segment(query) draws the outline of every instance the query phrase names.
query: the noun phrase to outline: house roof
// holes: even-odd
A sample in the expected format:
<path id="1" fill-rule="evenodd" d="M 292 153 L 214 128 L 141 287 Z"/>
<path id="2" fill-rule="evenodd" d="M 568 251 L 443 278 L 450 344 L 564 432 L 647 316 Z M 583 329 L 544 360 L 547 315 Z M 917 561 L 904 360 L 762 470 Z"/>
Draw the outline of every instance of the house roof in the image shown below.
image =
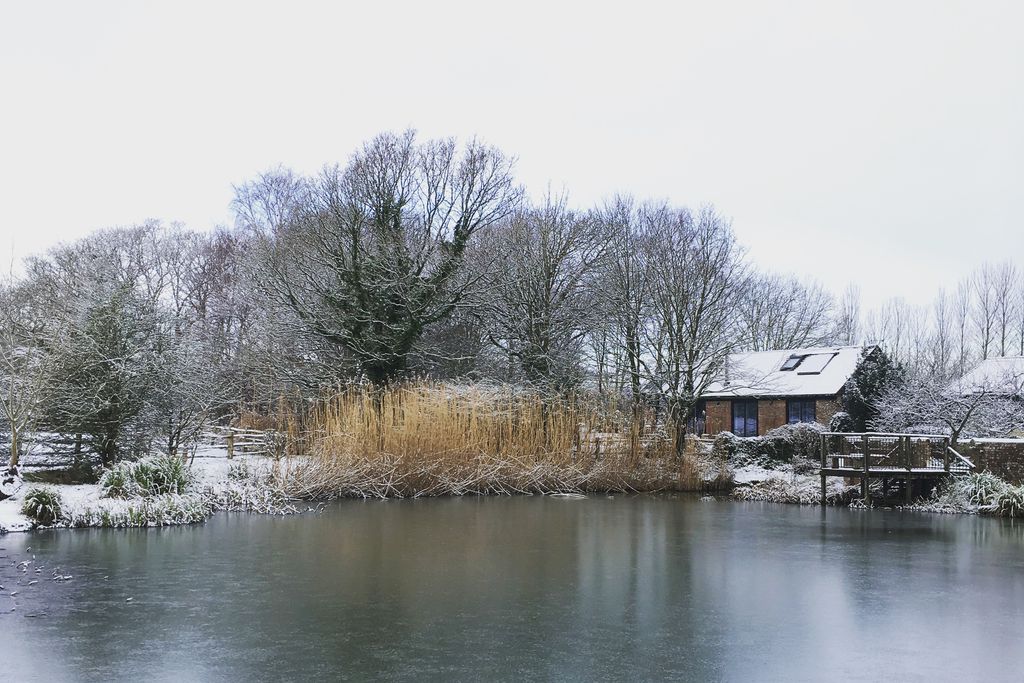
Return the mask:
<path id="1" fill-rule="evenodd" d="M 840 346 L 836 347 L 818 347 L 731 354 L 719 380 L 712 383 L 704 394 L 705 398 L 789 396 L 829 396 L 838 394 L 857 367 L 865 346 Z"/>
<path id="2" fill-rule="evenodd" d="M 983 392 L 994 393 L 1009 396 L 1016 396 L 1024 394 L 1024 356 L 1010 356 L 1006 357 L 990 358 L 983 361 L 961 378 L 952 383 L 951 389 L 961 395 Z"/>

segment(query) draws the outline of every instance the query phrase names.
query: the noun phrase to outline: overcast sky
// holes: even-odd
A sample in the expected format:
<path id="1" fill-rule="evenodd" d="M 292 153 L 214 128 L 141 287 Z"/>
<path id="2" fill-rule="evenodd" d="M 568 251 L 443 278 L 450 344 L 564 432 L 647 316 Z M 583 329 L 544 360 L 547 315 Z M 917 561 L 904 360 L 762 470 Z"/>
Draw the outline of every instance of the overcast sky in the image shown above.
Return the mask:
<path id="1" fill-rule="evenodd" d="M 424 136 L 478 136 L 519 157 L 519 178 L 536 194 L 550 184 L 583 207 L 622 192 L 692 205 L 715 203 L 760 266 L 814 277 L 836 292 L 856 281 L 869 307 L 897 294 L 920 304 L 982 262 L 1024 254 L 1024 3 L 1007 1 L 810 2 L 518 3 L 449 2 L 271 3 L 0 2 L 0 232 L 4 254 L 25 255 L 103 227 L 157 218 L 203 229 L 228 221 L 232 186 L 277 163 L 308 173 L 346 157 L 359 143 L 381 131 L 416 127 Z"/>

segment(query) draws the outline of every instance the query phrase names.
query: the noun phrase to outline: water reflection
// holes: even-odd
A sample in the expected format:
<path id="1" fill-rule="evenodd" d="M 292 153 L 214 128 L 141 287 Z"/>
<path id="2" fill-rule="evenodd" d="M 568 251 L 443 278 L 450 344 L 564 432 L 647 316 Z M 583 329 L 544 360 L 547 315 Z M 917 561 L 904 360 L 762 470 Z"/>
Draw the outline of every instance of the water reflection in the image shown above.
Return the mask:
<path id="1" fill-rule="evenodd" d="M 6 536 L 0 543 L 10 553 L 75 575 L 66 585 L 46 581 L 24 590 L 18 612 L 0 617 L 14 680 L 239 680 L 389 677 L 563 679 L 819 680 L 824 677 L 900 680 L 947 678 L 1013 680 L 1024 664 L 1018 635 L 1024 623 L 1024 527 L 1011 521 L 879 511 L 829 510 L 825 518 L 814 508 L 647 497 L 595 497 L 582 501 L 536 498 L 490 498 L 338 503 L 319 515 L 285 518 L 225 514 L 200 527 L 139 531 L 85 531 Z M 23 617 L 27 609 L 45 613 L 45 617 Z"/>

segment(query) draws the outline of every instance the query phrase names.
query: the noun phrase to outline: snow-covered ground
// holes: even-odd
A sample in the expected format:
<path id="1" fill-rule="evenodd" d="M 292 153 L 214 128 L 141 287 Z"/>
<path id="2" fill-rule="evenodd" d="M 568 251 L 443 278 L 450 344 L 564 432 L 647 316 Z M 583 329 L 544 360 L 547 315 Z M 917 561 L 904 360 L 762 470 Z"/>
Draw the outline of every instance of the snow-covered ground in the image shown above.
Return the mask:
<path id="1" fill-rule="evenodd" d="M 197 476 L 196 489 L 222 492 L 230 487 L 229 474 L 231 466 L 246 465 L 251 475 L 270 471 L 272 461 L 263 456 L 237 455 L 229 461 L 225 450 L 216 448 L 206 448 L 197 452 L 191 467 Z M 42 484 L 53 488 L 60 493 L 65 510 L 73 515 L 88 510 L 118 512 L 123 511 L 132 501 L 101 497 L 99 484 L 64 485 Z M 13 497 L 0 501 L 0 530 L 11 532 L 28 530 L 32 526 L 30 520 L 21 513 L 24 493 L 36 484 L 24 482 Z M 29 458 L 22 468 L 22 473 L 29 473 L 36 469 L 33 459 Z"/>

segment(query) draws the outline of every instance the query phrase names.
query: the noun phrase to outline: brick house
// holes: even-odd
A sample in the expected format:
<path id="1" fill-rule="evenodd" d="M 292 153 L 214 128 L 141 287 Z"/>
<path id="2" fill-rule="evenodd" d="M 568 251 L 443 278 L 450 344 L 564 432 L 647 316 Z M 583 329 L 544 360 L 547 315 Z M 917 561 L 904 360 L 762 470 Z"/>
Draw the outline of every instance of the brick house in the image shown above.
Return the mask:
<path id="1" fill-rule="evenodd" d="M 840 400 L 844 386 L 861 361 L 863 352 L 874 353 L 878 347 L 844 346 L 749 352 L 732 354 L 723 369 L 722 378 L 710 385 L 697 406 L 698 430 L 709 435 L 729 430 L 739 436 L 758 436 L 787 423 L 816 422 L 827 425 L 834 414 L 840 410 Z"/>

